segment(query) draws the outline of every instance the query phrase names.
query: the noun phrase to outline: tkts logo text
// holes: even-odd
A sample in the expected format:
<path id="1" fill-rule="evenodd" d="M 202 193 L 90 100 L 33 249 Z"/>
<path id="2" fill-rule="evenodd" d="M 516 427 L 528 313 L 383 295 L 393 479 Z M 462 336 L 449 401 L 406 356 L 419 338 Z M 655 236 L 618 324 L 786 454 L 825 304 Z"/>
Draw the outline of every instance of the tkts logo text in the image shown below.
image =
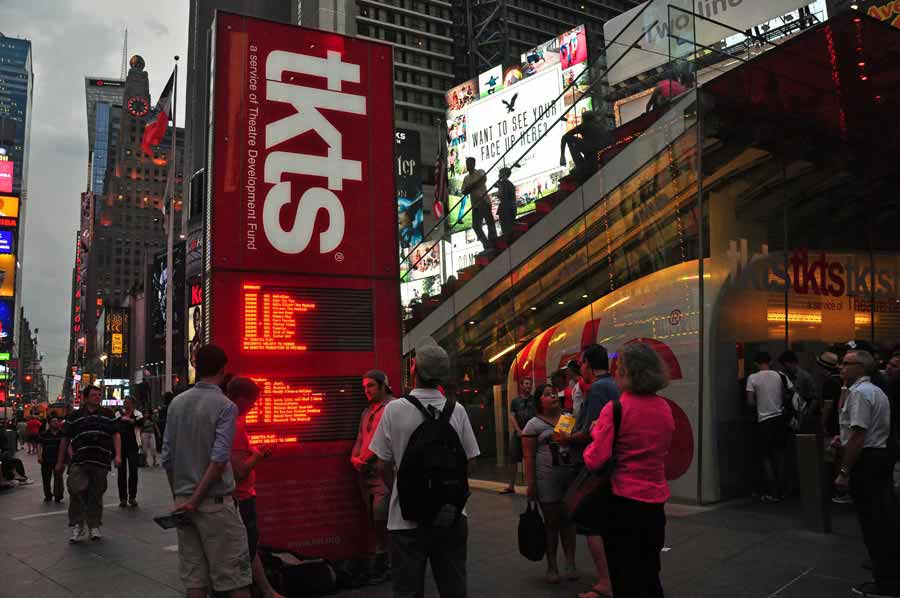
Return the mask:
<path id="1" fill-rule="evenodd" d="M 343 83 L 360 83 L 360 65 L 344 62 L 340 52 L 328 51 L 325 58 L 283 51 L 273 51 L 267 55 L 265 66 L 266 88 L 265 101 L 289 104 L 293 109 L 293 113 L 266 126 L 264 174 L 265 183 L 274 185 L 266 194 L 263 207 L 263 227 L 266 237 L 275 249 L 286 254 L 298 254 L 304 252 L 313 240 L 316 218 L 321 209 L 327 213 L 328 227 L 319 233 L 316 248 L 322 254 L 334 251 L 341 245 L 345 230 L 345 216 L 340 194 L 346 181 L 362 181 L 362 162 L 344 158 L 342 134 L 322 112 L 327 110 L 333 120 L 340 121 L 339 113 L 366 115 L 366 100 L 364 96 L 342 92 Z M 327 155 L 315 155 L 277 150 L 279 146 L 311 131 L 327 145 Z M 283 78 L 291 79 L 290 73 L 298 73 L 324 79 L 327 85 L 326 90 L 284 82 Z M 301 188 L 295 180 L 282 180 L 286 174 L 309 175 L 322 182 L 322 186 Z M 293 218 L 282 219 L 283 208 L 293 210 Z M 286 228 L 282 223 L 290 219 L 291 225 Z"/>

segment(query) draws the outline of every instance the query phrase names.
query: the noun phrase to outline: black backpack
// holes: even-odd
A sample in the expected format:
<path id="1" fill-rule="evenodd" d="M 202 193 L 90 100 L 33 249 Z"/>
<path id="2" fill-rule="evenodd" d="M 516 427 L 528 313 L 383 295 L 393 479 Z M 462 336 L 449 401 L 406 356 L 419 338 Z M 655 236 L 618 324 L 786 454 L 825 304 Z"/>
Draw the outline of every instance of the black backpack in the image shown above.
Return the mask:
<path id="1" fill-rule="evenodd" d="M 402 517 L 426 527 L 450 527 L 458 521 L 470 493 L 468 482 L 468 460 L 457 432 L 449 422 L 457 404 L 454 400 L 448 398 L 439 416 L 425 408 L 419 400 L 412 396 L 403 397 L 417 408 L 426 419 L 415 431 L 410 438 L 398 471 L 397 486 Z"/>

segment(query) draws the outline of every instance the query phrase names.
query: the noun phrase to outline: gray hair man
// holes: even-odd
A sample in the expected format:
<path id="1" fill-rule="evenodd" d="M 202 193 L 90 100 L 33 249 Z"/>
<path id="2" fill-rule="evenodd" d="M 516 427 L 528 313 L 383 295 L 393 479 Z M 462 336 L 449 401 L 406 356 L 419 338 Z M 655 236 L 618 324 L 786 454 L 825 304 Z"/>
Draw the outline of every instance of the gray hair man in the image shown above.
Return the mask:
<path id="1" fill-rule="evenodd" d="M 395 598 L 413 598 L 424 595 L 424 581 L 426 566 L 429 560 L 440 597 L 464 597 L 467 593 L 466 568 L 468 528 L 465 510 L 449 526 L 419 526 L 418 522 L 405 519 L 397 487 L 396 478 L 413 434 L 425 421 L 424 411 L 435 416 L 450 408 L 449 423 L 458 436 L 462 449 L 470 463 L 480 452 L 465 407 L 444 397 L 440 387 L 448 382 L 450 375 L 450 361 L 447 353 L 430 338 L 417 347 L 411 369 L 415 387 L 410 394 L 414 401 L 406 397 L 388 403 L 369 448 L 381 461 L 386 476 L 393 486 L 390 502 L 387 527 L 390 538 L 393 587 Z"/>
<path id="2" fill-rule="evenodd" d="M 844 454 L 841 468 L 834 485 L 841 490 L 849 489 L 856 507 L 864 541 L 872 561 L 874 582 L 865 583 L 853 588 L 854 593 L 865 596 L 900 596 L 900 545 L 896 540 L 900 535 L 900 526 L 892 516 L 893 502 L 890 489 L 893 466 L 893 458 L 888 447 L 891 417 L 889 400 L 885 393 L 871 382 L 870 376 L 876 369 L 876 362 L 871 353 L 861 350 L 853 350 L 846 353 L 841 364 L 841 375 L 848 389 L 848 397 L 840 413 L 840 438 Z"/>

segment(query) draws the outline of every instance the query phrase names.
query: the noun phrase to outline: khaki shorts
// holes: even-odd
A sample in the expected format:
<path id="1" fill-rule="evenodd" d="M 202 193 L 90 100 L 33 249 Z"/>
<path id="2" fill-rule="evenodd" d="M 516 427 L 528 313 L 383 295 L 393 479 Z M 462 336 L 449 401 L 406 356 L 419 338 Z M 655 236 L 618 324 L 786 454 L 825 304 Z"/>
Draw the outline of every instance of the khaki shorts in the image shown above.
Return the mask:
<path id="1" fill-rule="evenodd" d="M 366 508 L 367 513 L 371 521 L 387 521 L 390 500 L 391 490 L 387 488 L 383 480 L 380 467 L 375 467 L 372 471 L 359 475 L 359 483 L 362 499 Z"/>
<path id="2" fill-rule="evenodd" d="M 232 497 L 228 496 L 217 502 L 212 497 L 204 500 L 190 516 L 190 524 L 178 527 L 179 570 L 182 581 L 186 589 L 211 588 L 218 592 L 225 592 L 246 587 L 252 584 L 251 566 L 246 531 Z M 176 505 L 188 497 L 176 497 Z"/>

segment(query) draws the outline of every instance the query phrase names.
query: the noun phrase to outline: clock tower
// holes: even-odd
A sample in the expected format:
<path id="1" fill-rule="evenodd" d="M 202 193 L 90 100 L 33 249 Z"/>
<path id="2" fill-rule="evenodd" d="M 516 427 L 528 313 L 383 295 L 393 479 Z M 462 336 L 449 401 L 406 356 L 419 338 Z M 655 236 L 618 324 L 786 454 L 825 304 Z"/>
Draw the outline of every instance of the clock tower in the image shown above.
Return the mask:
<path id="1" fill-rule="evenodd" d="M 110 129 L 110 136 L 116 140 L 102 195 L 95 196 L 93 249 L 90 257 L 92 273 L 88 276 L 93 288 L 89 295 L 108 306 L 121 306 L 135 283 L 143 284 L 149 264 L 153 263 L 155 255 L 165 250 L 165 193 L 169 164 L 173 154 L 171 127 L 152 155 L 145 153 L 141 146 L 144 129 L 156 116 L 149 91 L 149 81 L 143 57 L 136 55 L 130 59 L 119 112 L 118 131 Z M 173 195 L 174 208 L 177 214 L 181 207 L 182 170 L 176 167 Z"/>

